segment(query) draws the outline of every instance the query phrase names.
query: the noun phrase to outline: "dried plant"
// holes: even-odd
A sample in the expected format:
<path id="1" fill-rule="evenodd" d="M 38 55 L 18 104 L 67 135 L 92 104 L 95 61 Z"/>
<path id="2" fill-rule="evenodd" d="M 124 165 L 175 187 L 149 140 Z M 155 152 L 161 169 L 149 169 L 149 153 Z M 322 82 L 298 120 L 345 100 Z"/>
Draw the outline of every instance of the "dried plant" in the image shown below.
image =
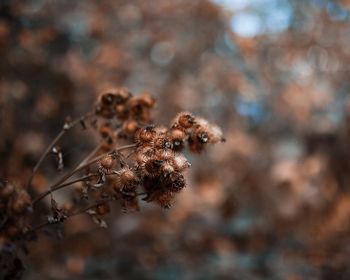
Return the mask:
<path id="1" fill-rule="evenodd" d="M 155 99 L 148 94 L 135 96 L 125 88 L 115 88 L 100 94 L 92 111 L 74 121 L 67 121 L 58 135 L 48 147 L 34 167 L 27 186 L 31 186 L 32 181 L 47 155 L 51 152 L 56 156 L 59 170 L 63 169 L 64 165 L 61 147 L 57 144 L 67 131 L 78 125 L 96 132 L 101 138 L 100 144 L 83 160 L 74 168 L 66 173 L 45 191 L 32 198 L 28 193 L 26 188 L 17 187 L 5 181 L 1 182 L 0 196 L 1 224 L 0 244 L 1 248 L 2 279 L 19 279 L 23 267 L 18 256 L 18 248 L 25 248 L 26 243 L 36 237 L 36 232 L 40 229 L 49 225 L 59 224 L 73 216 L 85 213 L 91 216 L 92 220 L 102 227 L 108 227 L 102 217 L 110 211 L 112 202 L 120 202 L 124 211 L 140 209 L 139 200 L 156 203 L 164 208 L 170 208 L 175 196 L 187 185 L 183 172 L 191 166 L 183 152 L 187 148 L 194 153 L 198 153 L 204 150 L 208 144 L 212 144 L 224 141 L 220 128 L 199 117 L 187 112 L 180 112 L 167 127 L 155 125 L 151 116 L 151 111 L 155 104 Z M 58 203 L 55 199 L 55 192 L 60 189 L 76 186 L 77 182 L 81 183 L 79 188 L 75 188 L 76 198 L 66 203 Z M 41 224 L 33 225 L 33 212 L 36 216 L 41 216 L 39 205 L 46 197 L 50 197 L 50 213 Z"/>

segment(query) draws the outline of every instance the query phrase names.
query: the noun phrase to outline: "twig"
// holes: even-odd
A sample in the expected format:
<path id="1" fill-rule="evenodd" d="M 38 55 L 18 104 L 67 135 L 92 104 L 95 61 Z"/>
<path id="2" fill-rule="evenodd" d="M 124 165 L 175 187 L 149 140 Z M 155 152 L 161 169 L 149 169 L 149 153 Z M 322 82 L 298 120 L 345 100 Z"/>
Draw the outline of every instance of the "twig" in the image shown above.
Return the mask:
<path id="1" fill-rule="evenodd" d="M 85 213 L 89 210 L 94 208 L 104 203 L 109 202 L 115 200 L 114 198 L 107 198 L 109 199 L 101 200 L 93 204 L 79 210 L 69 215 L 67 215 L 66 219 L 63 221 L 58 220 L 54 222 L 50 221 L 46 221 L 39 224 L 33 227 L 33 228 L 23 234 L 29 234 L 34 232 L 46 226 L 63 222 L 72 217 Z"/>
<path id="2" fill-rule="evenodd" d="M 43 193 L 33 201 L 33 205 L 37 202 L 39 201 L 48 195 L 51 194 L 56 191 L 63 188 L 71 185 L 77 182 L 84 181 L 92 177 L 98 176 L 100 174 L 95 173 L 93 174 L 89 174 L 87 175 L 76 179 L 63 184 L 61 184 L 55 187 L 50 189 Z"/>
<path id="3" fill-rule="evenodd" d="M 96 146 L 96 147 L 91 153 L 87 155 L 85 159 L 84 158 L 80 164 L 79 164 L 78 168 L 86 163 L 90 158 L 94 156 L 103 145 L 105 142 L 105 140 L 103 140 L 103 142 L 102 140 L 98 146 Z"/>
<path id="4" fill-rule="evenodd" d="M 58 134 L 47 148 L 33 168 L 32 172 L 28 181 L 27 186 L 28 187 L 30 186 L 35 175 L 43 161 L 57 143 L 64 135 L 66 132 L 89 117 L 94 113 L 90 112 L 81 117 L 69 123 L 65 123 L 62 129 L 59 134 Z"/>
<path id="5" fill-rule="evenodd" d="M 65 175 L 57 182 L 54 185 L 50 186 L 48 191 L 34 199 L 32 204 L 33 206 L 39 202 L 41 200 L 47 195 L 51 193 L 53 189 L 57 188 L 59 186 L 72 176 L 78 172 L 91 165 L 99 161 L 100 159 L 109 154 L 112 154 L 119 151 L 135 147 L 137 145 L 133 144 L 122 146 L 121 147 L 114 149 L 111 151 L 105 154 L 100 155 L 96 157 L 82 165 L 80 164 L 70 172 Z"/>

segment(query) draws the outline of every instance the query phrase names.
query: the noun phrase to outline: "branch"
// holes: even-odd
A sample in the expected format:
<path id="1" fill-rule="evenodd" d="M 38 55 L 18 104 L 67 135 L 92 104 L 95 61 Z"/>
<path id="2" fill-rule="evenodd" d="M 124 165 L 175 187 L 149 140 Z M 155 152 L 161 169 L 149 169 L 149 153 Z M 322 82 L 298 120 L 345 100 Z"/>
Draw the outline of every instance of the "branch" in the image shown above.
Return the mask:
<path id="1" fill-rule="evenodd" d="M 59 187 L 68 179 L 78 172 L 91 165 L 97 162 L 101 159 L 107 155 L 108 155 L 127 149 L 132 148 L 136 146 L 135 144 L 131 144 L 129 145 L 121 146 L 121 147 L 114 149 L 107 153 L 98 156 L 89 161 L 82 165 L 80 164 L 70 172 L 65 175 L 57 182 L 53 185 L 49 187 L 49 190 L 33 200 L 32 204 L 33 206 L 36 204 L 46 196 L 49 194 L 58 187 Z"/>
<path id="2" fill-rule="evenodd" d="M 27 186 L 28 187 L 30 186 L 35 175 L 41 165 L 43 161 L 50 152 L 52 149 L 64 135 L 66 132 L 89 117 L 94 113 L 90 112 L 81 117 L 69 123 L 65 123 L 62 129 L 59 133 L 47 148 L 33 168 L 32 172 L 28 181 Z"/>

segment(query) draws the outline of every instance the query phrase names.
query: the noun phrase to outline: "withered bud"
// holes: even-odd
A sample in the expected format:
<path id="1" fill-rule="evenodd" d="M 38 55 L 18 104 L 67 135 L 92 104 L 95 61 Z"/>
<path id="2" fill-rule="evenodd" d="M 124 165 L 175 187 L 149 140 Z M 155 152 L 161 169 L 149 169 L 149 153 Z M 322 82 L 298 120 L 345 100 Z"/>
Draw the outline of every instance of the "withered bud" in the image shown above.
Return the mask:
<path id="1" fill-rule="evenodd" d="M 125 88 L 116 88 L 118 89 L 114 89 L 113 94 L 114 92 L 116 104 L 123 104 L 129 100 L 132 96 L 132 93 Z"/>
<path id="2" fill-rule="evenodd" d="M 183 175 L 181 173 L 177 172 L 173 172 L 167 175 L 165 182 L 168 189 L 173 192 L 180 192 L 186 185 L 185 179 Z"/>
<path id="3" fill-rule="evenodd" d="M 211 124 L 209 128 L 209 142 L 213 144 L 220 142 L 224 142 L 225 140 L 223 136 L 222 130 L 217 126 L 212 124 Z"/>
<path id="4" fill-rule="evenodd" d="M 146 106 L 152 108 L 150 107 L 154 107 L 156 101 L 150 94 L 146 93 L 143 94 L 139 97 L 142 103 L 146 105 Z"/>
<path id="5" fill-rule="evenodd" d="M 181 154 L 177 154 L 172 160 L 172 164 L 174 167 L 176 171 L 181 172 L 190 167 L 191 165 L 188 161 L 185 156 Z"/>
<path id="6" fill-rule="evenodd" d="M 103 106 L 112 106 L 116 104 L 121 104 L 126 102 L 131 96 L 132 95 L 127 89 L 123 88 L 113 88 L 109 90 L 104 92 L 99 95 L 99 103 Z"/>
<path id="7" fill-rule="evenodd" d="M 163 135 L 159 135 L 159 136 L 155 138 L 154 143 L 154 147 L 158 149 L 163 149 L 167 150 L 168 149 L 172 149 L 173 147 L 173 145 L 170 139 L 164 134 Z"/>
<path id="8" fill-rule="evenodd" d="M 208 142 L 209 140 L 209 136 L 207 132 L 203 131 L 202 132 L 198 132 L 196 136 L 199 142 L 203 143 L 204 144 Z"/>
<path id="9" fill-rule="evenodd" d="M 158 176 L 160 174 L 161 170 L 161 168 L 164 162 L 163 160 L 155 159 L 150 159 L 145 163 L 145 167 L 144 168 L 148 175 L 151 176 Z"/>
<path id="10" fill-rule="evenodd" d="M 118 183 L 122 186 L 128 185 L 137 182 L 137 177 L 134 171 L 127 167 L 125 167 L 119 171 L 119 178 Z"/>
<path id="11" fill-rule="evenodd" d="M 163 174 L 167 175 L 175 171 L 174 167 L 173 166 L 173 165 L 168 162 L 166 162 L 161 166 L 161 170 Z"/>
<path id="12" fill-rule="evenodd" d="M 174 151 L 180 151 L 182 150 L 184 145 L 184 141 L 186 137 L 186 133 L 181 129 L 177 128 L 172 128 L 169 132 L 169 137 L 172 142 Z"/>
<path id="13" fill-rule="evenodd" d="M 172 150 L 168 149 L 158 149 L 160 150 L 156 150 L 155 157 L 156 155 L 156 158 L 164 161 L 168 161 L 173 159 L 175 155 L 175 154 Z"/>
<path id="14" fill-rule="evenodd" d="M 148 155 L 141 152 L 140 152 L 136 154 L 136 161 L 140 166 L 144 166 L 147 161 L 152 157 Z"/>
<path id="15" fill-rule="evenodd" d="M 169 191 L 164 191 L 160 192 L 157 192 L 151 195 L 150 201 L 153 201 L 160 205 L 162 207 L 166 209 L 169 209 L 174 198 L 174 196 L 173 192 Z"/>
<path id="16" fill-rule="evenodd" d="M 114 104 L 115 100 L 115 96 L 111 93 L 103 93 L 100 98 L 100 101 L 103 106 L 112 106 Z"/>
<path id="17" fill-rule="evenodd" d="M 108 170 L 110 170 L 113 166 L 115 162 L 115 158 L 114 157 L 110 155 L 107 155 L 100 160 L 100 165 L 103 169 Z"/>
<path id="18" fill-rule="evenodd" d="M 123 120 L 127 119 L 128 115 L 128 112 L 126 107 L 125 104 L 116 104 L 114 108 L 115 112 L 116 115 L 118 119 Z"/>
<path id="19" fill-rule="evenodd" d="M 193 115 L 187 112 L 184 112 L 180 113 L 176 116 L 174 121 L 173 122 L 173 127 L 178 127 L 186 129 L 190 128 L 194 125 L 195 121 L 195 119 Z"/>
<path id="20" fill-rule="evenodd" d="M 136 143 L 139 145 L 143 145 L 143 144 L 152 142 L 155 138 L 156 136 L 156 132 L 154 128 L 154 126 L 148 126 L 138 130 L 136 134 Z"/>
<path id="21" fill-rule="evenodd" d="M 156 150 L 152 147 L 148 146 L 144 147 L 142 147 L 142 148 L 138 150 L 138 154 L 139 153 L 143 155 L 148 158 L 149 158 L 155 155 Z"/>
<path id="22" fill-rule="evenodd" d="M 205 143 L 203 143 L 203 141 L 198 140 L 201 138 L 196 134 L 191 134 L 189 138 L 188 139 L 188 143 L 189 149 L 190 151 L 195 153 L 199 153 L 203 151 L 205 147 Z"/>
<path id="23" fill-rule="evenodd" d="M 132 134 L 136 132 L 139 127 L 138 128 L 138 124 L 137 122 L 133 120 L 128 120 L 130 121 L 125 121 L 123 124 L 123 130 L 128 134 Z"/>
<path id="24" fill-rule="evenodd" d="M 217 125 L 211 124 L 206 120 L 202 118 L 196 118 L 195 132 L 199 138 L 199 141 L 206 143 L 208 142 L 214 144 L 214 143 L 223 142 L 224 140 L 222 131 Z"/>

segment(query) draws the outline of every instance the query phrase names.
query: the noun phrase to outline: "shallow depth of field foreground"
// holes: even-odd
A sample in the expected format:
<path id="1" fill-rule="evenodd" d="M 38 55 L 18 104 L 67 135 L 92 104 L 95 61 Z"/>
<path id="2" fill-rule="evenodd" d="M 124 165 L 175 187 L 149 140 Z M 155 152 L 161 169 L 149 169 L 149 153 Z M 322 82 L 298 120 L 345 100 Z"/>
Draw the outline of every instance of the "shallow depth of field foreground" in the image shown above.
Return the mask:
<path id="1" fill-rule="evenodd" d="M 96 1 L 2 0 L 0 4 L 0 280 L 99 280 L 118 279 L 175 280 L 179 279 L 278 280 L 346 280 L 350 279 L 350 29 L 350 1 L 346 0 L 130 0 Z"/>

